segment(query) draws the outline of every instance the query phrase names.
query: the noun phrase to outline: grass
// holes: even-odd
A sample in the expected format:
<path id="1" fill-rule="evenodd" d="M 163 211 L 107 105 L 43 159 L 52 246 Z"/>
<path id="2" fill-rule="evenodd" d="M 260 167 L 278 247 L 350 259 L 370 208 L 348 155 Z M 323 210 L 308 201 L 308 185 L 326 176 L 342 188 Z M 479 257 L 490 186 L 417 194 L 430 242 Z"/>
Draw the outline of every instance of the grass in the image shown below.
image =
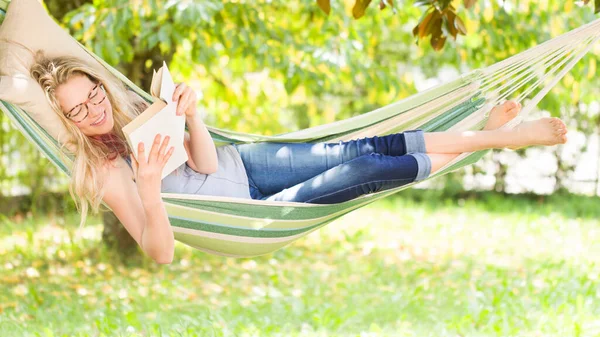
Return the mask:
<path id="1" fill-rule="evenodd" d="M 0 336 L 397 336 L 600 336 L 600 216 L 599 199 L 560 195 L 543 198 L 531 198 L 483 193 L 460 199 L 442 197 L 435 192 L 413 191 L 384 200 L 357 211 L 273 254 L 253 259 L 234 259 L 208 255 L 178 244 L 174 264 L 167 266 L 154 265 L 148 259 L 131 256 L 124 265 L 101 245 L 99 219 L 94 219 L 78 238 L 75 234 L 76 216 L 5 221 L 0 233 Z"/>

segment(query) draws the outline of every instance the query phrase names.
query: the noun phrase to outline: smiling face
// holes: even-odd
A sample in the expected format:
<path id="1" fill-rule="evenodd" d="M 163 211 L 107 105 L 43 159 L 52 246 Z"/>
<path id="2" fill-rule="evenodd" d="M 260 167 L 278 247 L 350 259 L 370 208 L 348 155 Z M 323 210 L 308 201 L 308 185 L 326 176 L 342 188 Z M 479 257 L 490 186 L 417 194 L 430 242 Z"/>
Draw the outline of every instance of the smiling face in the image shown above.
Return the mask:
<path id="1" fill-rule="evenodd" d="M 112 107 L 102 85 L 94 82 L 84 75 L 76 75 L 71 77 L 68 81 L 56 88 L 55 95 L 65 116 L 73 123 L 87 136 L 95 136 L 109 133 L 113 129 L 114 123 Z"/>

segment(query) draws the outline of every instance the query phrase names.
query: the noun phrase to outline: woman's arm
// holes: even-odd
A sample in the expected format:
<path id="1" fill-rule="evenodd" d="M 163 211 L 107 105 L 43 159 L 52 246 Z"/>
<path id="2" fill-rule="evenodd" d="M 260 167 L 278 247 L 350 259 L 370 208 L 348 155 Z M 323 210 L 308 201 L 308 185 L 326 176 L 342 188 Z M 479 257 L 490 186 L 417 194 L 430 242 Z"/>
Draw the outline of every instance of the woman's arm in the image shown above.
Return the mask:
<path id="1" fill-rule="evenodd" d="M 190 117 L 186 116 L 186 122 L 188 126 L 189 134 L 189 140 L 187 136 L 184 146 L 189 147 L 190 158 L 192 161 L 190 167 L 199 173 L 208 174 L 216 173 L 218 166 L 216 147 L 205 125 L 199 115 L 197 114 Z"/>
<path id="2" fill-rule="evenodd" d="M 200 173 L 207 174 L 211 174 L 217 171 L 218 164 L 216 148 L 212 139 L 196 108 L 197 101 L 197 97 L 194 91 L 184 83 L 180 83 L 174 92 L 173 99 L 178 102 L 177 109 L 177 115 L 181 115 L 185 114 L 189 133 L 189 140 L 186 134 L 185 145 L 190 157 L 189 166 L 193 169 Z"/>
<path id="3" fill-rule="evenodd" d="M 134 172 L 136 172 L 136 180 L 134 184 L 132 172 L 122 159 L 119 163 L 116 167 L 111 167 L 105 180 L 105 194 L 103 200 L 113 211 L 130 234 L 141 247 L 145 253 L 158 263 L 171 263 L 174 255 L 174 237 L 165 207 L 160 196 L 160 173 L 171 153 L 164 151 L 166 140 L 157 152 L 156 140 L 147 162 L 144 156 L 138 155 L 139 162 L 146 161 L 146 164 L 136 165 L 133 159 Z M 163 154 L 162 160 L 154 159 Z"/>

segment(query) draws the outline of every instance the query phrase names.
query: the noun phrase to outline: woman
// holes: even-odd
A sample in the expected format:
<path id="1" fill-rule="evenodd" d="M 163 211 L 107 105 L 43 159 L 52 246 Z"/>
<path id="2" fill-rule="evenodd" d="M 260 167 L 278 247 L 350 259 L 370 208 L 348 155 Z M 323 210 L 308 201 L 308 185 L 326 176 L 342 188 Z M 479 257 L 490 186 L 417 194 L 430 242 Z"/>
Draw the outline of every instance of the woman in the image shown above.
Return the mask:
<path id="1" fill-rule="evenodd" d="M 80 60 L 67 57 L 49 59 L 39 54 L 30 72 L 43 89 L 49 102 L 74 138 L 75 157 L 70 191 L 81 210 L 83 224 L 90 205 L 95 212 L 102 200 L 108 205 L 145 252 L 158 263 L 169 263 L 173 260 L 174 240 L 169 220 L 160 196 L 161 192 L 191 193 L 271 200 L 322 203 L 344 202 L 364 194 L 396 187 L 427 178 L 461 153 L 494 148 L 553 145 L 566 142 L 566 126 L 557 118 L 546 118 L 524 123 L 511 130 L 497 130 L 520 111 L 520 104 L 509 101 L 493 109 L 483 131 L 426 133 L 415 131 L 332 144 L 264 143 L 222 146 L 217 149 L 196 110 L 197 99 L 194 91 L 184 84 L 178 84 L 172 99 L 177 101 L 177 115 L 184 114 L 189 131 L 184 142 L 189 160 L 161 182 L 161 171 L 172 152 L 168 137 L 164 139 L 157 135 L 151 149 L 144 149 L 141 143 L 137 149 L 129 149 L 121 130 L 133 117 L 144 109 L 145 104 L 120 83 L 103 77 Z M 138 160 L 132 159 L 131 150 L 138 151 Z"/>

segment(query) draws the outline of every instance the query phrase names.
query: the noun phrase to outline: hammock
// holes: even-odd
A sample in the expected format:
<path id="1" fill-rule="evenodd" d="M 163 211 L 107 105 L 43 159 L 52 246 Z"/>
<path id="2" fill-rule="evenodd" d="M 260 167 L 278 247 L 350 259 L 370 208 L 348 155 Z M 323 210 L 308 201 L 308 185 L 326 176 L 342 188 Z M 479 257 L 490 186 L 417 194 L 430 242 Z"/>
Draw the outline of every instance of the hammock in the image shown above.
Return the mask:
<path id="1" fill-rule="evenodd" d="M 600 37 L 600 19 L 486 68 L 473 71 L 455 80 L 414 95 L 403 100 L 352 118 L 295 132 L 272 136 L 241 133 L 210 127 L 209 130 L 217 146 L 229 143 L 268 142 L 299 142 L 340 141 L 368 136 L 383 135 L 411 129 L 421 129 L 425 131 L 466 130 L 481 129 L 491 108 L 509 98 L 525 103 L 520 116 L 503 126 L 510 129 L 521 121 L 564 75 L 586 54 Z M 170 219 L 176 240 L 203 251 L 226 256 L 249 257 L 271 253 L 322 227 L 347 213 L 411 186 L 406 186 L 367 195 L 342 203 L 325 205 L 289 202 L 273 202 L 221 197 L 163 193 L 162 197 Z M 0 101 L 0 109 L 6 113 L 25 136 L 64 173 L 69 174 L 70 161 L 59 154 L 60 145 L 23 110 L 4 101 Z M 475 162 L 484 155 L 485 151 L 463 154 L 430 177 L 434 178 Z M 91 52 L 87 51 L 142 97 L 150 99 L 149 95 Z M 7 5 L 4 1 L 0 1 L 0 23 Z"/>

